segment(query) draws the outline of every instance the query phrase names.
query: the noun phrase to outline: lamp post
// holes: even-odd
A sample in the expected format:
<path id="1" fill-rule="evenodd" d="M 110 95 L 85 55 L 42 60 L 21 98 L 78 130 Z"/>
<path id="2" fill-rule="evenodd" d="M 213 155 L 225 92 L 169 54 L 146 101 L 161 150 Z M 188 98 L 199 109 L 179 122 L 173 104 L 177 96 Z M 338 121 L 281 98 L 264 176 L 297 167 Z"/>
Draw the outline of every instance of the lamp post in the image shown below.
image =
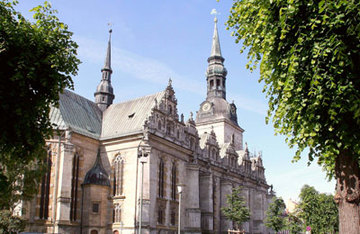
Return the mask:
<path id="1" fill-rule="evenodd" d="M 176 186 L 178 187 L 177 188 L 179 196 L 179 202 L 178 217 L 178 234 L 182 233 L 181 232 L 181 203 L 183 190 L 185 185 L 181 184 L 180 184 Z"/>
<path id="2" fill-rule="evenodd" d="M 143 189 L 144 171 L 144 164 L 148 162 L 147 161 L 148 152 L 146 152 L 146 148 L 142 147 L 139 146 L 139 153 L 138 158 L 139 156 L 139 161 L 141 164 L 141 179 L 140 196 L 140 202 L 139 219 L 139 232 L 137 233 L 141 234 L 142 230 L 142 217 L 143 199 Z"/>

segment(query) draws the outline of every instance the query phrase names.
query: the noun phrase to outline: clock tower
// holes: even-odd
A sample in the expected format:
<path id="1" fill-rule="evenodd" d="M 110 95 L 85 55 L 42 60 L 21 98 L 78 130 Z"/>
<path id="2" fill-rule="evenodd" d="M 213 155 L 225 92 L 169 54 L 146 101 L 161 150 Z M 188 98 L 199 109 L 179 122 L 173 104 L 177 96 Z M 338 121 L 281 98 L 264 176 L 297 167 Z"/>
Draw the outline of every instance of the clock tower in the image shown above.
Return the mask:
<path id="1" fill-rule="evenodd" d="M 206 71 L 207 89 L 207 96 L 205 101 L 200 104 L 200 109 L 197 113 L 196 122 L 196 126 L 200 135 L 206 132 L 214 131 L 220 144 L 228 143 L 234 140 L 235 150 L 243 150 L 243 138 L 242 133 L 245 131 L 238 125 L 237 118 L 237 109 L 235 103 L 229 103 L 226 99 L 226 81 L 227 71 L 224 65 L 225 59 L 222 57 L 218 32 L 217 25 L 217 19 L 215 16 L 214 23 L 214 32 L 212 40 L 212 45 L 210 57 L 207 59 L 208 63 L 208 67 Z"/>

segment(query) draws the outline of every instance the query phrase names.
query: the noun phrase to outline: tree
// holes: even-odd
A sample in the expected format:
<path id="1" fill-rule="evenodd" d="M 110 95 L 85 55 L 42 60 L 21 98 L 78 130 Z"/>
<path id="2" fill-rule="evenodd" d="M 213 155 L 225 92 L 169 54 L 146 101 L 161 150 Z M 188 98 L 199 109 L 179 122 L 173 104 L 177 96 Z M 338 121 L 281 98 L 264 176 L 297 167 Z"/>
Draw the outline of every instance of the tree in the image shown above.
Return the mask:
<path id="1" fill-rule="evenodd" d="M 249 220 L 250 218 L 250 212 L 246 204 L 246 199 L 245 201 L 243 194 L 242 196 L 241 186 L 234 188 L 231 194 L 226 195 L 227 199 L 227 206 L 221 208 L 222 213 L 227 217 L 227 219 L 231 220 L 239 227 L 245 222 Z"/>
<path id="2" fill-rule="evenodd" d="M 260 63 L 260 77 L 259 81 L 264 83 L 264 90 L 269 100 L 269 106 L 267 122 L 271 119 L 277 132 L 286 136 L 286 140 L 290 147 L 296 147 L 297 151 L 293 161 L 298 160 L 305 149 L 309 149 L 308 158 L 310 164 L 316 157 L 318 162 L 325 169 L 330 177 L 335 176 L 337 183 L 336 199 L 339 205 L 340 225 L 340 233 L 359 233 L 360 211 L 359 207 L 360 195 L 359 181 L 360 173 L 359 161 L 360 149 L 360 17 L 360 2 L 356 0 L 316 0 L 235 0 L 231 10 L 227 24 L 237 42 L 243 41 L 242 53 L 247 48 L 249 61 L 247 67 L 252 70 Z"/>
<path id="3" fill-rule="evenodd" d="M 304 226 L 301 220 L 294 214 L 289 213 L 287 217 L 286 224 L 286 228 L 290 233 L 291 234 L 295 234 L 302 233 L 303 229 L 303 225 Z"/>
<path id="4" fill-rule="evenodd" d="M 281 198 L 274 197 L 272 203 L 270 203 L 269 207 L 266 213 L 265 226 L 266 226 L 272 229 L 277 232 L 283 230 L 286 226 L 285 208 L 286 208 L 285 204 L 282 198 L 280 197 Z"/>
<path id="5" fill-rule="evenodd" d="M 331 195 L 324 194 L 317 192 L 313 186 L 304 185 L 301 191 L 299 196 L 300 200 L 298 207 L 298 212 L 297 216 L 304 221 L 305 226 L 310 226 L 313 233 L 333 233 L 338 231 L 338 216 L 337 207 L 334 201 L 334 197 Z"/>
<path id="6" fill-rule="evenodd" d="M 11 211 L 7 210 L 2 210 L 0 213 L 0 234 L 15 233 L 16 233 L 20 230 L 24 230 L 26 225 L 25 221 L 22 217 L 14 216 L 13 215 Z"/>
<path id="7" fill-rule="evenodd" d="M 76 57 L 77 44 L 71 39 L 72 33 L 68 31 L 68 27 L 55 16 L 55 12 L 46 1 L 43 6 L 34 7 L 33 23 L 27 20 L 13 8 L 15 4 L 8 1 L 0 1 L 0 62 L 1 66 L 0 73 L 0 110 L 1 116 L 0 133 L 0 210 L 6 216 L 6 210 L 11 210 L 18 201 L 31 198 L 38 188 L 38 182 L 45 167 L 43 162 L 46 155 L 45 139 L 52 135 L 53 129 L 49 120 L 50 106 L 58 104 L 59 94 L 65 88 L 72 88 L 73 83 L 70 75 L 76 75 L 80 61 Z"/>

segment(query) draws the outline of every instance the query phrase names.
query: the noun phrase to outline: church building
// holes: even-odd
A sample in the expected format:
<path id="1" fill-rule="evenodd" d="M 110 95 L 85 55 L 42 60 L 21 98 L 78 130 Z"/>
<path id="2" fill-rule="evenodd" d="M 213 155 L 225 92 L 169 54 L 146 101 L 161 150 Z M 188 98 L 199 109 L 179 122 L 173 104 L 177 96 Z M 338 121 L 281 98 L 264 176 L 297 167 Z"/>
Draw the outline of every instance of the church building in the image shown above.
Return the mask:
<path id="1" fill-rule="evenodd" d="M 101 71 L 102 76 L 94 94 L 95 100 L 89 100 L 69 90 L 65 90 L 60 96 L 59 106 L 51 109 L 50 118 L 55 127 L 53 138 L 47 140 L 48 157 L 47 162 L 49 167 L 40 184 L 38 195 L 31 201 L 25 204 L 28 232 L 47 233 L 117 234 L 125 233 L 176 233 L 180 224 L 181 233 L 227 233 L 227 230 L 235 228 L 233 223 L 222 214 L 221 207 L 227 206 L 226 195 L 231 194 L 234 187 L 241 186 L 251 214 L 250 220 L 242 225 L 247 233 L 270 233 L 264 224 L 265 213 L 272 196 L 265 178 L 262 156 L 250 154 L 247 146 L 243 139 L 243 129 L 239 125 L 237 118 L 237 109 L 235 103 L 229 103 L 226 98 L 226 80 L 227 72 L 221 51 L 217 27 L 217 19 L 215 20 L 211 51 L 206 72 L 207 93 L 194 117 L 192 113 L 186 121 L 183 115 L 178 113 L 176 95 L 170 79 L 161 92 L 124 102 L 114 103 L 115 96 L 111 82 L 111 30 L 108 44 L 105 64 Z"/>

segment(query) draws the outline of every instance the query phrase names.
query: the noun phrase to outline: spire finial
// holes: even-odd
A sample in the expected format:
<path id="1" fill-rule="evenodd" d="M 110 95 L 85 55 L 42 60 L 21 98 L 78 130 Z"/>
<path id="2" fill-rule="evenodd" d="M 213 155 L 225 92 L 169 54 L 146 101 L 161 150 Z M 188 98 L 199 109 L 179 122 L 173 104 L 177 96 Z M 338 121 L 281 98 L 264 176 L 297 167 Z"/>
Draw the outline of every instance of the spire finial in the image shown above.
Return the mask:
<path id="1" fill-rule="evenodd" d="M 172 81 L 171 76 L 168 81 L 168 86 L 172 86 Z"/>

